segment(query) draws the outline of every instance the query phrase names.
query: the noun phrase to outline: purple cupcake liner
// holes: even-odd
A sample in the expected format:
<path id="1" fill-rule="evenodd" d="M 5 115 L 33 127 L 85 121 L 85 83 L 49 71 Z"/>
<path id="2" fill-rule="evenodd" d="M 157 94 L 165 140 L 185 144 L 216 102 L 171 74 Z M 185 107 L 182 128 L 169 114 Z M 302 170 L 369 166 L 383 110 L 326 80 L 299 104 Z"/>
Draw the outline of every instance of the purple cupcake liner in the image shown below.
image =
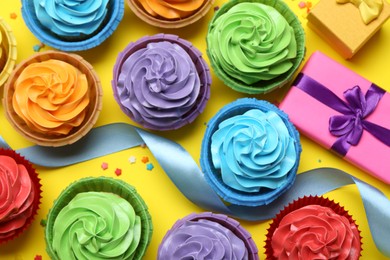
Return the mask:
<path id="1" fill-rule="evenodd" d="M 202 143 L 200 160 L 200 164 L 206 180 L 209 184 L 224 201 L 236 205 L 240 205 L 252 207 L 266 205 L 271 203 L 289 189 L 293 184 L 295 180 L 300 158 L 301 148 L 299 133 L 294 126 L 289 120 L 287 114 L 269 102 L 252 98 L 241 98 L 225 106 L 209 121 Z M 220 175 L 220 171 L 214 167 L 211 157 L 211 138 L 221 122 L 226 119 L 238 115 L 240 115 L 252 109 L 258 109 L 265 112 L 268 111 L 273 111 L 278 114 L 285 124 L 288 130 L 290 135 L 295 141 L 294 147 L 297 155 L 296 161 L 292 169 L 287 173 L 287 177 L 282 185 L 275 189 L 266 189 L 265 191 L 253 192 L 249 193 L 236 190 L 226 185 L 223 181 Z"/>
<path id="2" fill-rule="evenodd" d="M 135 42 L 131 42 L 118 56 L 113 69 L 113 73 L 112 86 L 114 97 L 121 109 L 128 117 L 146 128 L 153 130 L 175 130 L 193 122 L 203 111 L 210 96 L 210 86 L 212 81 L 209 66 L 203 58 L 201 52 L 190 42 L 180 38 L 176 35 L 168 34 L 158 34 L 151 36 L 144 36 Z M 119 76 L 123 65 L 129 56 L 136 51 L 143 49 L 150 43 L 162 42 L 165 41 L 177 44 L 185 50 L 192 60 L 198 73 L 201 82 L 200 91 L 194 106 L 190 111 L 182 117 L 179 123 L 172 124 L 166 119 L 166 125 L 154 125 L 141 120 L 137 120 L 129 109 L 122 105 L 117 88 Z"/>
<path id="3" fill-rule="evenodd" d="M 75 39 L 69 40 L 63 39 L 44 27 L 38 19 L 35 12 L 34 2 L 31 0 L 22 0 L 22 15 L 25 22 L 30 31 L 42 42 L 47 45 L 60 50 L 70 52 L 87 50 L 98 46 L 110 36 L 111 36 L 118 26 L 124 15 L 124 0 L 110 0 L 110 6 L 107 15 L 108 19 L 96 33 L 86 39 L 79 40 Z"/>
<path id="4" fill-rule="evenodd" d="M 259 259 L 258 253 L 258 249 L 253 239 L 251 234 L 245 229 L 241 226 L 239 222 L 223 214 L 217 214 L 210 212 L 203 212 L 201 213 L 192 213 L 176 221 L 172 227 L 167 232 L 163 238 L 159 246 L 158 251 L 160 251 L 162 246 L 164 242 L 174 231 L 182 226 L 185 222 L 190 221 L 195 221 L 203 219 L 218 223 L 231 231 L 238 237 L 243 241 L 248 251 L 248 259 L 251 260 Z"/>

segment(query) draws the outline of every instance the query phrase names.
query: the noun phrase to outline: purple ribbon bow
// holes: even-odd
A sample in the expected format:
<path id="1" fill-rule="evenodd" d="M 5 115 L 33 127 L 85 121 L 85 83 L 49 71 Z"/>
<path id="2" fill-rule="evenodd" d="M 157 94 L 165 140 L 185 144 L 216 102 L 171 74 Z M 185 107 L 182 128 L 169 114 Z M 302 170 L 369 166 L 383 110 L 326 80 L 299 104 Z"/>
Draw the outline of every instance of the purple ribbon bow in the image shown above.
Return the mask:
<path id="1" fill-rule="evenodd" d="M 329 129 L 330 133 L 338 138 L 331 148 L 342 156 L 346 155 L 351 145 L 356 146 L 359 142 L 363 133 L 363 129 L 367 131 L 380 141 L 390 147 L 390 130 L 376 124 L 370 122 L 366 119 L 376 108 L 385 91 L 373 83 L 364 96 L 359 86 L 355 86 L 347 90 L 343 93 L 346 102 L 339 97 L 326 87 L 310 77 L 301 73 L 297 78 L 294 85 L 325 105 L 337 111 L 342 114 L 332 116 L 329 121 Z"/>

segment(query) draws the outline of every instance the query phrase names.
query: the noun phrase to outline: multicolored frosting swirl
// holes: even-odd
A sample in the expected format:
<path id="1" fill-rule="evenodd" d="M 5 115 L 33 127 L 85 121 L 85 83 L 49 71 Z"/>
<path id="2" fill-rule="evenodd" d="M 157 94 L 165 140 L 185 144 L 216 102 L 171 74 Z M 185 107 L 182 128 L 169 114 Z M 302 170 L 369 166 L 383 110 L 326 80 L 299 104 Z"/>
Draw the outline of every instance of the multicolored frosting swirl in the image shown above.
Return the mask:
<path id="1" fill-rule="evenodd" d="M 230 77 L 250 85 L 254 84 L 260 81 L 270 80 L 288 71 L 293 66 L 292 59 L 296 57 L 297 53 L 297 45 L 293 29 L 282 15 L 273 7 L 259 3 L 251 2 L 243 2 L 235 5 L 226 12 L 222 14 L 211 22 L 207 37 L 208 51 L 215 65 Z"/>
<path id="2" fill-rule="evenodd" d="M 43 26 L 59 36 L 69 36 L 92 35 L 103 23 L 107 14 L 108 8 L 108 0 L 33 0 L 34 2 L 35 11 L 37 18 Z"/>
<path id="3" fill-rule="evenodd" d="M 98 192 L 83 192 L 75 196 L 58 214 L 53 226 L 53 233 L 52 248 L 58 259 L 86 259 L 90 260 L 99 259 L 133 259 L 141 238 L 141 220 L 130 203 L 124 199 L 112 193 Z"/>
<path id="4" fill-rule="evenodd" d="M 4 155 L 0 155 L 0 240 L 12 237 L 16 232 L 18 230 L 24 226 L 28 218 L 32 216 L 33 212 L 33 204 L 35 195 L 34 186 L 32 182 L 27 169 L 23 164 L 19 164 L 11 157 Z"/>
<path id="5" fill-rule="evenodd" d="M 351 259 L 359 259 L 360 253 L 360 236 L 356 226 L 345 217 L 337 214 L 330 208 L 317 205 L 309 205 L 296 210 L 284 216 L 272 237 L 272 242 L 273 256 L 280 260 L 286 259 Z"/>
<path id="6" fill-rule="evenodd" d="M 205 219 L 185 221 L 180 227 L 173 229 L 170 233 L 164 240 L 160 246 L 158 254 L 158 260 L 184 259 L 196 259 L 231 260 L 248 259 L 248 252 L 246 248 L 245 243 L 230 230 L 216 222 Z"/>
<path id="7" fill-rule="evenodd" d="M 178 19 L 182 19 L 190 16 L 196 12 L 203 4 L 206 0 L 135 0 L 140 3 L 148 14 L 154 17 L 161 17 L 170 20 Z"/>
<path id="8" fill-rule="evenodd" d="M 251 109 L 241 115 L 236 115 L 225 120 L 220 123 L 217 130 L 213 134 L 211 140 L 211 151 L 213 166 L 220 171 L 223 182 L 228 186 L 236 190 L 249 193 L 260 192 L 265 188 L 270 189 L 275 189 L 283 185 L 286 181 L 289 172 L 294 166 L 298 157 L 294 144 L 295 142 L 282 118 L 276 112 L 272 111 L 264 112 L 258 109 Z"/>
<path id="9" fill-rule="evenodd" d="M 77 68 L 63 61 L 53 59 L 41 62 L 33 63 L 24 68 L 14 84 L 14 93 L 12 101 L 13 108 L 19 117 L 24 120 L 30 129 L 39 133 L 54 135 L 67 135 L 73 128 L 81 125 L 86 115 L 86 109 L 89 103 L 89 89 L 86 75 L 81 73 Z"/>
<path id="10" fill-rule="evenodd" d="M 192 112 L 196 107 L 201 85 L 200 79 L 195 65 L 187 52 L 177 44 L 166 41 L 148 43 L 147 48 L 143 48 L 133 53 L 126 59 L 121 68 L 116 87 L 120 104 L 132 115 L 132 119 L 148 128 L 165 130 L 170 129 L 183 121 L 188 113 Z"/>

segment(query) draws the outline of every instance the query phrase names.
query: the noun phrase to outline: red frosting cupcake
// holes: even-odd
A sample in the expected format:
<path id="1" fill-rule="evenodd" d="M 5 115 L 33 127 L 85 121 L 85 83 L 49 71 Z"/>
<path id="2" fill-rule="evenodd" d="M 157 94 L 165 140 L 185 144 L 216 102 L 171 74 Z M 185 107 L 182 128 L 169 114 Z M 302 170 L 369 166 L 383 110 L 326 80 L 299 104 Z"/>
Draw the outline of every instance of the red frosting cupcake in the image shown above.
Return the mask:
<path id="1" fill-rule="evenodd" d="M 322 197 L 314 197 L 310 196 L 299 199 L 291 203 L 287 206 L 275 217 L 268 230 L 265 248 L 267 259 L 302 259 L 306 260 L 315 259 L 348 259 L 350 260 L 359 259 L 361 252 L 361 238 L 359 229 L 355 222 L 345 209 L 337 203 Z"/>
<path id="2" fill-rule="evenodd" d="M 30 225 L 34 218 L 39 207 L 41 195 L 41 186 L 39 182 L 40 181 L 35 170 L 29 162 L 21 156 L 12 150 L 8 150 L 0 148 L 0 243 L 6 242 L 18 236 Z"/>

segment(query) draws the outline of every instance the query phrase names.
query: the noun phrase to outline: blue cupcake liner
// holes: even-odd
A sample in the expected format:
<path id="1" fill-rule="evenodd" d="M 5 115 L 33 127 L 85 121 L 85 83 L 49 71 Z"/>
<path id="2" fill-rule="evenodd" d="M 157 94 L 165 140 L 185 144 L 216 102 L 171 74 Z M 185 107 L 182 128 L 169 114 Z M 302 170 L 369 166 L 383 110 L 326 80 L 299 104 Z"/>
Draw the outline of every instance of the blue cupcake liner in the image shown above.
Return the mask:
<path id="1" fill-rule="evenodd" d="M 116 0 L 110 1 L 110 7 L 107 14 L 108 19 L 95 35 L 94 33 L 90 38 L 82 40 L 68 40 L 62 39 L 48 29 L 42 26 L 36 15 L 33 0 L 22 0 L 22 15 L 25 22 L 30 31 L 43 43 L 54 48 L 64 51 L 72 52 L 73 51 L 81 51 L 93 48 L 99 45 L 113 34 L 123 17 L 124 13 L 124 0 Z"/>
<path id="2" fill-rule="evenodd" d="M 289 189 L 293 184 L 295 180 L 300 158 L 301 148 L 299 133 L 294 126 L 289 120 L 287 114 L 269 102 L 252 98 L 241 98 L 225 106 L 209 121 L 202 143 L 200 160 L 200 164 L 206 180 L 215 191 L 225 202 L 238 205 L 254 207 L 269 204 Z M 285 124 L 291 136 L 295 141 L 295 149 L 297 153 L 297 159 L 295 164 L 292 169 L 288 172 L 286 181 L 281 186 L 276 189 L 269 189 L 255 193 L 247 193 L 233 189 L 225 184 L 224 183 L 220 175 L 220 170 L 214 168 L 211 155 L 211 137 L 218 128 L 219 124 L 226 119 L 238 115 L 240 115 L 251 109 L 258 109 L 262 111 L 272 111 L 278 114 Z"/>

